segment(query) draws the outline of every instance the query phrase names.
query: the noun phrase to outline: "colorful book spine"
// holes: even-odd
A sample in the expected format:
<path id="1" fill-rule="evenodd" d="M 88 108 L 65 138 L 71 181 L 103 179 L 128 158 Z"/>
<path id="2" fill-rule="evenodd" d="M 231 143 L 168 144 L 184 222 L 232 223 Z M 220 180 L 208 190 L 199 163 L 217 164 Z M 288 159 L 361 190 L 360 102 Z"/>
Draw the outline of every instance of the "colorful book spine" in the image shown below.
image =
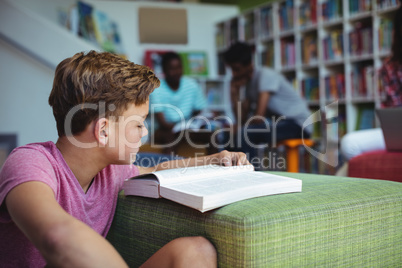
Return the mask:
<path id="1" fill-rule="evenodd" d="M 356 125 L 356 130 L 370 129 L 375 127 L 375 110 L 373 105 L 367 104 L 363 104 L 358 106 L 358 113 Z"/>
<path id="2" fill-rule="evenodd" d="M 260 31 L 261 31 L 260 35 L 263 37 L 269 37 L 273 35 L 273 14 L 272 7 L 268 6 L 261 9 L 260 14 Z"/>
<path id="3" fill-rule="evenodd" d="M 318 59 L 317 46 L 317 36 L 315 35 L 307 35 L 303 37 L 301 41 L 302 59 L 303 64 L 309 65 L 317 63 Z"/>
<path id="4" fill-rule="evenodd" d="M 380 51 L 388 51 L 391 49 L 392 41 L 393 22 L 390 19 L 382 18 L 380 22 L 379 28 L 378 31 L 379 43 L 379 47 Z"/>
<path id="5" fill-rule="evenodd" d="M 302 80 L 301 85 L 301 95 L 307 100 L 311 101 L 315 101 L 319 100 L 319 81 L 318 77 L 312 77 Z"/>
<path id="6" fill-rule="evenodd" d="M 317 0 L 311 0 L 307 2 L 302 2 L 299 8 L 299 23 L 301 27 L 307 27 L 305 26 L 315 25 L 317 22 L 317 8 L 316 10 L 317 4 Z"/>
<path id="7" fill-rule="evenodd" d="M 294 67 L 296 63 L 295 44 L 293 40 L 292 41 L 288 40 L 282 40 L 281 43 L 281 54 L 282 66 L 287 67 Z"/>
<path id="8" fill-rule="evenodd" d="M 265 49 L 261 54 L 261 64 L 264 66 L 266 66 L 274 68 L 274 46 L 273 42 L 270 42 L 266 44 L 266 48 Z"/>
<path id="9" fill-rule="evenodd" d="M 352 85 L 352 96 L 356 98 L 373 98 L 374 94 L 374 70 L 373 66 L 369 65 L 364 65 L 354 64 L 352 67 L 351 77 Z"/>
<path id="10" fill-rule="evenodd" d="M 325 77 L 325 84 L 326 100 L 329 101 L 340 100 L 345 99 L 345 77 L 343 73 L 339 73 L 337 74 L 333 74 Z"/>
<path id="11" fill-rule="evenodd" d="M 321 8 L 322 12 L 321 11 L 323 21 L 328 21 L 340 18 L 342 18 L 343 14 L 342 5 L 342 0 L 329 0 L 321 4 Z"/>
<path id="12" fill-rule="evenodd" d="M 280 25 L 280 29 L 281 31 L 285 31 L 293 29 L 294 25 L 294 5 L 293 0 L 286 0 L 286 2 L 281 5 L 279 9 Z"/>
<path id="13" fill-rule="evenodd" d="M 373 53 L 373 41 L 372 43 L 373 35 L 373 31 L 372 26 L 367 26 L 357 25 L 355 29 L 349 33 L 349 40 L 350 42 L 349 51 L 352 56 L 357 56 L 371 54 Z"/>
<path id="14" fill-rule="evenodd" d="M 377 0 L 377 9 L 383 9 L 390 8 L 398 6 L 398 1 L 396 0 Z"/>
<path id="15" fill-rule="evenodd" d="M 350 14 L 354 14 L 359 13 L 370 11 L 372 10 L 372 0 L 350 0 L 349 3 L 349 10 Z"/>
<path id="16" fill-rule="evenodd" d="M 328 61 L 338 60 L 342 59 L 344 55 L 343 42 L 343 35 L 342 30 L 333 30 L 327 37 L 323 39 L 323 41 L 324 59 Z"/>

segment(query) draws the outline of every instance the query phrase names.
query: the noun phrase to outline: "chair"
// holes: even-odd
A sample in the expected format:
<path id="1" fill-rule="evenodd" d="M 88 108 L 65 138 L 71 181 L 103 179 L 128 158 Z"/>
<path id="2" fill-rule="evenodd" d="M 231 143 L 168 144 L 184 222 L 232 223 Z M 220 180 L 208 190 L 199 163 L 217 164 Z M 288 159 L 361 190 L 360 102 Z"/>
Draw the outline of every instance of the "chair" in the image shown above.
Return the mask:
<path id="1" fill-rule="evenodd" d="M 299 149 L 298 151 L 299 146 L 303 146 L 303 145 L 311 147 L 314 143 L 314 141 L 310 139 L 287 139 L 289 140 L 285 140 L 278 143 L 278 146 L 285 146 L 286 148 L 286 156 L 287 168 L 287 172 L 299 172 L 299 161 L 300 163 L 299 154 Z"/>
<path id="2" fill-rule="evenodd" d="M 377 151 L 368 152 L 350 159 L 348 167 L 348 176 L 353 177 L 375 179 L 391 180 L 393 181 L 402 182 L 402 152 L 393 152 L 385 150 L 379 150 Z"/>

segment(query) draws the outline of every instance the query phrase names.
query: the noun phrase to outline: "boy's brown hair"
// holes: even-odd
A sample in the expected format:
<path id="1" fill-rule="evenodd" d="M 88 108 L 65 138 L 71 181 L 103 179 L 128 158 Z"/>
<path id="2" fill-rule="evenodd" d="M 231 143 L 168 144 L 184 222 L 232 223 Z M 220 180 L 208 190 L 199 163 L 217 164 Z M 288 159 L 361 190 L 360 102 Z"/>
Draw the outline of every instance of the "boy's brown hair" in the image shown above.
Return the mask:
<path id="1" fill-rule="evenodd" d="M 105 112 L 102 116 L 118 116 L 127 109 L 129 104 L 142 105 L 149 99 L 149 96 L 155 88 L 159 87 L 160 82 L 151 69 L 145 66 L 135 64 L 116 55 L 106 52 L 101 52 L 91 51 L 87 53 L 82 52 L 64 60 L 57 66 L 52 90 L 49 97 L 49 103 L 53 109 L 53 113 L 57 124 L 58 136 L 66 136 L 65 124 L 66 116 L 73 108 L 77 109 L 71 120 L 71 134 L 75 135 L 85 130 L 88 124 L 99 117 L 99 104 L 102 103 L 106 106 Z M 85 104 L 96 104 L 89 109 Z M 107 109 L 113 105 L 114 109 Z"/>

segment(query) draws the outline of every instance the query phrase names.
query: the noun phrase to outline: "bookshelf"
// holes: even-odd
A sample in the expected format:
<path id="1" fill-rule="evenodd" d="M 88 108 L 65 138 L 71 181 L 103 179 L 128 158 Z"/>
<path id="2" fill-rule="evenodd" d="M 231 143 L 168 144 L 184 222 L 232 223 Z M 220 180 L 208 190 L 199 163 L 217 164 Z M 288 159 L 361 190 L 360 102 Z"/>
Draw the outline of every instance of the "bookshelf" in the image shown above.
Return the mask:
<path id="1" fill-rule="evenodd" d="M 230 80 L 223 76 L 215 77 L 189 76 L 196 80 L 199 84 L 203 91 L 206 97 L 207 101 L 207 111 L 213 113 L 217 115 L 223 115 L 228 117 L 233 118 L 231 109 L 229 91 L 225 89 L 229 87 Z"/>
<path id="2" fill-rule="evenodd" d="M 312 112 L 320 110 L 332 115 L 332 112 L 325 108 L 334 101 L 338 101 L 337 112 L 338 128 L 326 128 L 331 133 L 324 133 L 323 128 L 315 128 L 314 138 L 320 142 L 325 134 L 332 141 L 339 143 L 341 137 L 345 134 L 359 129 L 377 127 L 378 123 L 375 117 L 374 109 L 380 106 L 382 97 L 378 90 L 379 82 L 377 71 L 381 66 L 383 61 L 390 53 L 392 34 L 392 19 L 397 8 L 398 0 L 280 0 L 255 7 L 225 21 L 218 22 L 216 40 L 218 59 L 222 58 L 222 52 L 235 41 L 246 41 L 255 48 L 254 62 L 258 66 L 268 66 L 285 75 L 305 98 Z M 220 66 L 219 71 L 222 76 L 227 73 L 222 61 L 218 60 Z"/>

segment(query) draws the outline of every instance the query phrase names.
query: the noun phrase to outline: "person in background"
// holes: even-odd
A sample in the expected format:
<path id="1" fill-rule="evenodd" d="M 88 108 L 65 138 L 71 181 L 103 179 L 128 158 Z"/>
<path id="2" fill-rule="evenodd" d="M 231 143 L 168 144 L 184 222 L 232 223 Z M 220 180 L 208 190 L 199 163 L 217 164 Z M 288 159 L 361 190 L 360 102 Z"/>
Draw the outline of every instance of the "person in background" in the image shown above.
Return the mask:
<path id="1" fill-rule="evenodd" d="M 391 56 L 385 59 L 381 67 L 378 71 L 378 75 L 380 82 L 380 91 L 384 92 L 385 98 L 381 104 L 382 108 L 402 106 L 402 24 L 402 6 L 400 6 L 396 12 L 393 22 L 393 40 L 391 48 Z M 342 137 L 340 146 L 342 157 L 344 158 L 345 164 L 339 169 L 338 175 L 347 175 L 347 162 L 352 158 L 367 152 L 386 149 L 385 142 L 381 128 L 372 128 L 374 129 L 360 130 L 348 133 Z"/>
<path id="2" fill-rule="evenodd" d="M 200 164 L 219 163 L 225 165 L 248 164 L 245 154 L 225 151 L 212 155 L 187 161 L 171 161 L 148 168 L 133 165 L 143 137 L 148 133 L 144 121 L 149 111 L 149 95 L 160 83 L 150 68 L 131 62 L 111 53 L 90 51 L 89 53 L 78 53 L 72 57 L 64 60 L 57 66 L 52 90 L 49 97 L 49 103 L 53 110 L 59 137 L 56 143 L 51 142 L 35 143 L 16 148 L 9 156 L 0 172 L 0 267 L 128 267 L 123 259 L 105 238 L 111 225 L 116 207 L 118 196 L 125 179 L 144 173 L 165 168 L 176 168 Z M 146 261 L 141 267 L 217 267 L 217 255 L 214 246 L 204 237 L 182 237 L 169 242 Z"/>
<path id="3" fill-rule="evenodd" d="M 226 65 L 230 67 L 232 74 L 230 90 L 231 102 L 237 126 L 242 131 L 236 135 L 241 135 L 241 144 L 235 144 L 235 147 L 241 150 L 249 155 L 249 159 L 253 164 L 253 160 L 257 155 L 256 148 L 260 145 L 275 147 L 277 142 L 287 139 L 302 138 L 306 138 L 310 137 L 311 131 L 311 127 L 303 128 L 303 124 L 310 114 L 306 102 L 296 91 L 284 76 L 267 67 L 258 68 L 254 68 L 252 60 L 253 54 L 252 47 L 245 43 L 239 42 L 232 45 L 228 50 L 224 52 L 223 58 Z M 254 165 L 257 169 L 260 167 Z"/>
<path id="4" fill-rule="evenodd" d="M 179 123 L 185 123 L 191 118 L 199 114 L 207 105 L 207 101 L 201 88 L 195 80 L 187 77 L 183 77 L 183 70 L 182 61 L 180 55 L 174 52 L 167 52 L 162 57 L 162 67 L 165 78 L 161 81 L 161 85 L 150 96 L 150 105 L 151 113 L 155 117 L 158 124 L 157 128 L 154 132 L 154 141 L 158 144 L 165 145 L 163 150 L 165 154 L 169 154 L 175 151 L 179 141 L 178 137 L 180 133 L 175 132 L 173 128 Z"/>

